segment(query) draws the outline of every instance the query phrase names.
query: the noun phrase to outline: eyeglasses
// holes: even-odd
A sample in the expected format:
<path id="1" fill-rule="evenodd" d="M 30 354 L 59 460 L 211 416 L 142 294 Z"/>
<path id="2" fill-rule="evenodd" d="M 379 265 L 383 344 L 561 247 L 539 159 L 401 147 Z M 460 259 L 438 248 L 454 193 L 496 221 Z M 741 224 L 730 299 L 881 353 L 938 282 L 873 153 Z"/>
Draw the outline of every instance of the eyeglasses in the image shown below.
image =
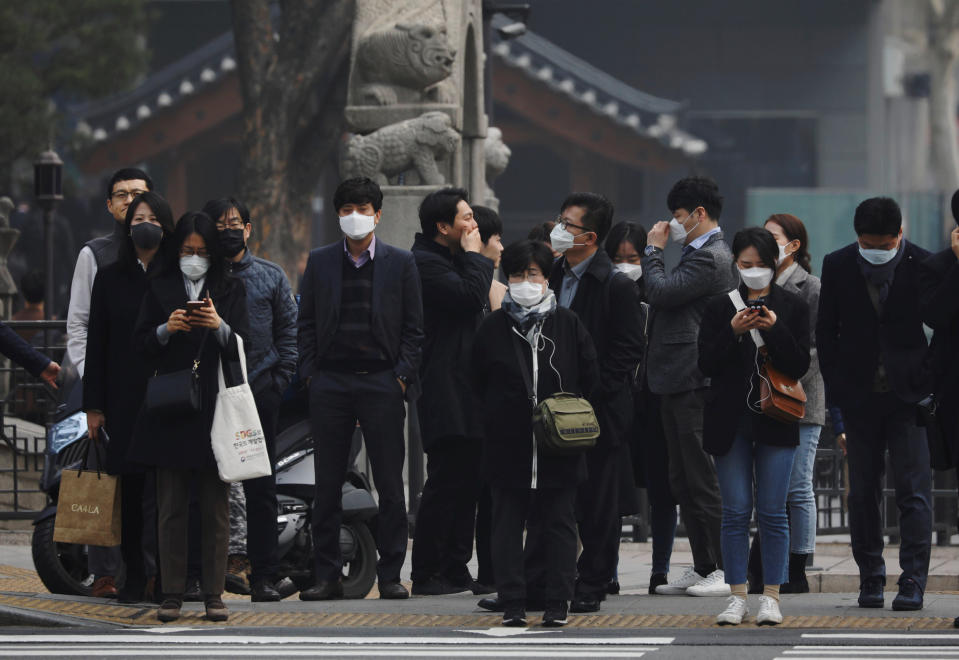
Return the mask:
<path id="1" fill-rule="evenodd" d="M 560 225 L 564 230 L 568 231 L 568 227 L 572 227 L 580 229 L 586 232 L 592 231 L 584 226 L 575 224 L 567 220 L 560 215 L 556 220 L 556 224 Z"/>
<path id="2" fill-rule="evenodd" d="M 226 222 L 217 221 L 215 225 L 218 231 L 222 231 L 226 229 L 243 229 L 245 226 L 245 224 L 241 218 L 231 218 Z"/>
<path id="3" fill-rule="evenodd" d="M 205 248 L 196 249 L 188 247 L 180 247 L 179 252 L 180 256 L 185 257 L 192 256 L 209 257 L 209 251 Z"/>
<path id="4" fill-rule="evenodd" d="M 139 190 L 124 191 L 120 191 L 116 191 L 111 194 L 112 199 L 117 202 L 122 202 L 128 199 L 132 199 L 142 194 L 147 191 Z"/>

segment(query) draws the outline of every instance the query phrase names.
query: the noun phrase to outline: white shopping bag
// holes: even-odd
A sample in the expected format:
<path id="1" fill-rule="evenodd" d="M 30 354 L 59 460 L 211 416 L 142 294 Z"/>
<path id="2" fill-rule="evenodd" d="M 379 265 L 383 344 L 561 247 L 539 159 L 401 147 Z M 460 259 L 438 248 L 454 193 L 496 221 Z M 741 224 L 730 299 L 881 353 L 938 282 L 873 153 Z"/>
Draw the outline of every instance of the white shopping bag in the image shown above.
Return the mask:
<path id="1" fill-rule="evenodd" d="M 219 366 L 218 375 L 219 390 L 217 396 L 211 435 L 213 452 L 216 460 L 220 478 L 225 482 L 234 482 L 271 475 L 271 468 L 265 438 L 258 415 L 253 394 L 248 384 L 246 362 L 242 338 L 236 335 L 243 378 L 243 383 L 234 387 L 227 388 L 225 384 L 222 361 Z"/>

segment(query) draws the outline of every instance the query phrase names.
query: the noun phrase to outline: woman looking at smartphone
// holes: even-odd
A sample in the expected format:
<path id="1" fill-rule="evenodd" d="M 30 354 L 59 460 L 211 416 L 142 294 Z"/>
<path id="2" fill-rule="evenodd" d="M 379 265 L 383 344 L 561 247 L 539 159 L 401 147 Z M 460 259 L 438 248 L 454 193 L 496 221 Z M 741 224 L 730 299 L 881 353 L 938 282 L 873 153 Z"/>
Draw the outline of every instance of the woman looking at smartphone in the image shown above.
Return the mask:
<path id="1" fill-rule="evenodd" d="M 226 274 L 213 220 L 203 213 L 189 212 L 180 218 L 172 237 L 169 260 L 163 273 L 152 281 L 141 306 L 135 332 L 135 345 L 159 375 L 192 368 L 197 354 L 202 405 L 200 411 L 178 415 L 155 415 L 144 410 L 140 416 L 130 459 L 156 468 L 160 573 L 164 598 L 157 613 L 159 621 L 172 621 L 179 618 L 187 576 L 189 499 L 191 487 L 197 489 L 201 519 L 202 583 L 207 619 L 224 622 L 229 616 L 221 598 L 224 588 L 229 534 L 228 485 L 220 480 L 211 446 L 211 431 L 217 391 L 219 362 L 237 361 L 236 335 L 245 336 L 248 330 L 246 296 L 243 282 Z"/>
<path id="2" fill-rule="evenodd" d="M 714 456 L 722 500 L 721 546 L 726 580 L 732 592 L 725 609 L 717 618 L 717 624 L 739 624 L 748 613 L 746 602 L 746 578 L 749 547 L 749 525 L 755 503 L 759 523 L 765 589 L 760 598 L 756 623 L 774 625 L 783 621 L 779 603 L 779 586 L 786 581 L 789 549 L 789 531 L 786 502 L 794 453 L 799 442 L 799 423 L 780 421 L 762 413 L 762 367 L 766 361 L 786 376 L 799 380 L 807 371 L 810 360 L 809 310 L 804 300 L 773 283 L 779 252 L 775 237 L 764 228 L 752 227 L 737 232 L 731 249 L 743 283 L 737 288 L 743 304 L 736 305 L 729 295 L 716 296 L 707 303 L 699 334 L 699 368 L 712 381 L 705 397 L 703 449 Z"/>
<path id="3" fill-rule="evenodd" d="M 171 208 L 161 196 L 153 192 L 144 192 L 133 200 L 127 209 L 117 262 L 98 271 L 92 290 L 86 352 L 86 366 L 83 378 L 83 408 L 86 413 L 90 438 L 99 444 L 107 473 L 121 476 L 122 554 L 126 569 L 126 578 L 118 593 L 119 602 L 138 602 L 143 599 L 146 581 L 142 542 L 143 525 L 142 508 L 146 472 L 142 466 L 132 464 L 125 458 L 133 435 L 136 417 L 144 398 L 147 380 L 151 374 L 147 360 L 134 350 L 133 337 L 137 314 L 148 287 L 148 277 L 158 271 L 174 230 Z"/>

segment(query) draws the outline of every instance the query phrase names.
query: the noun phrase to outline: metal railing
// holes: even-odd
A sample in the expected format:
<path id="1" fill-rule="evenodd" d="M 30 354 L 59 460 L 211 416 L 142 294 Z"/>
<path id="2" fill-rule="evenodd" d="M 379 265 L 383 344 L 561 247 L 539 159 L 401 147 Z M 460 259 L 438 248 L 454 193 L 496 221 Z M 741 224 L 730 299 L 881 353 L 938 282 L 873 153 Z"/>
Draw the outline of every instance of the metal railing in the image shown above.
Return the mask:
<path id="1" fill-rule="evenodd" d="M 57 408 L 57 392 L 10 360 L 0 356 L 0 397 L 2 401 L 2 414 L 0 428 L 0 520 L 31 520 L 45 507 L 47 498 L 40 486 L 46 446 L 46 430 Z M 7 324 L 41 352 L 61 364 L 65 351 L 65 321 L 8 321 Z"/>

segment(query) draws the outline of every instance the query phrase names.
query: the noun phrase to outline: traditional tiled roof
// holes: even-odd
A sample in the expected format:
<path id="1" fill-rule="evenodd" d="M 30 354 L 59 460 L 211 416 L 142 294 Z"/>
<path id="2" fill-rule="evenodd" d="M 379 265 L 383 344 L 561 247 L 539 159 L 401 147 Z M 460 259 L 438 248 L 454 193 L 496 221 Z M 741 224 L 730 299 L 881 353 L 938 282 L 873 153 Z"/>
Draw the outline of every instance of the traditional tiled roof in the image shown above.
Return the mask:
<path id="1" fill-rule="evenodd" d="M 501 39 L 494 28 L 492 54 L 505 65 L 519 69 L 531 78 L 539 81 L 585 105 L 595 112 L 690 156 L 701 154 L 707 149 L 706 143 L 679 128 L 676 121 L 682 108 L 680 103 L 647 94 L 618 80 L 535 33 L 529 32 L 508 41 Z M 203 87 L 234 73 L 236 66 L 233 33 L 227 32 L 177 61 L 152 74 L 133 90 L 71 108 L 69 114 L 76 119 L 76 132 L 88 135 L 98 142 L 110 139 L 167 108 L 200 91 Z M 493 19 L 493 28 L 502 27 L 511 21 L 498 14 Z"/>

